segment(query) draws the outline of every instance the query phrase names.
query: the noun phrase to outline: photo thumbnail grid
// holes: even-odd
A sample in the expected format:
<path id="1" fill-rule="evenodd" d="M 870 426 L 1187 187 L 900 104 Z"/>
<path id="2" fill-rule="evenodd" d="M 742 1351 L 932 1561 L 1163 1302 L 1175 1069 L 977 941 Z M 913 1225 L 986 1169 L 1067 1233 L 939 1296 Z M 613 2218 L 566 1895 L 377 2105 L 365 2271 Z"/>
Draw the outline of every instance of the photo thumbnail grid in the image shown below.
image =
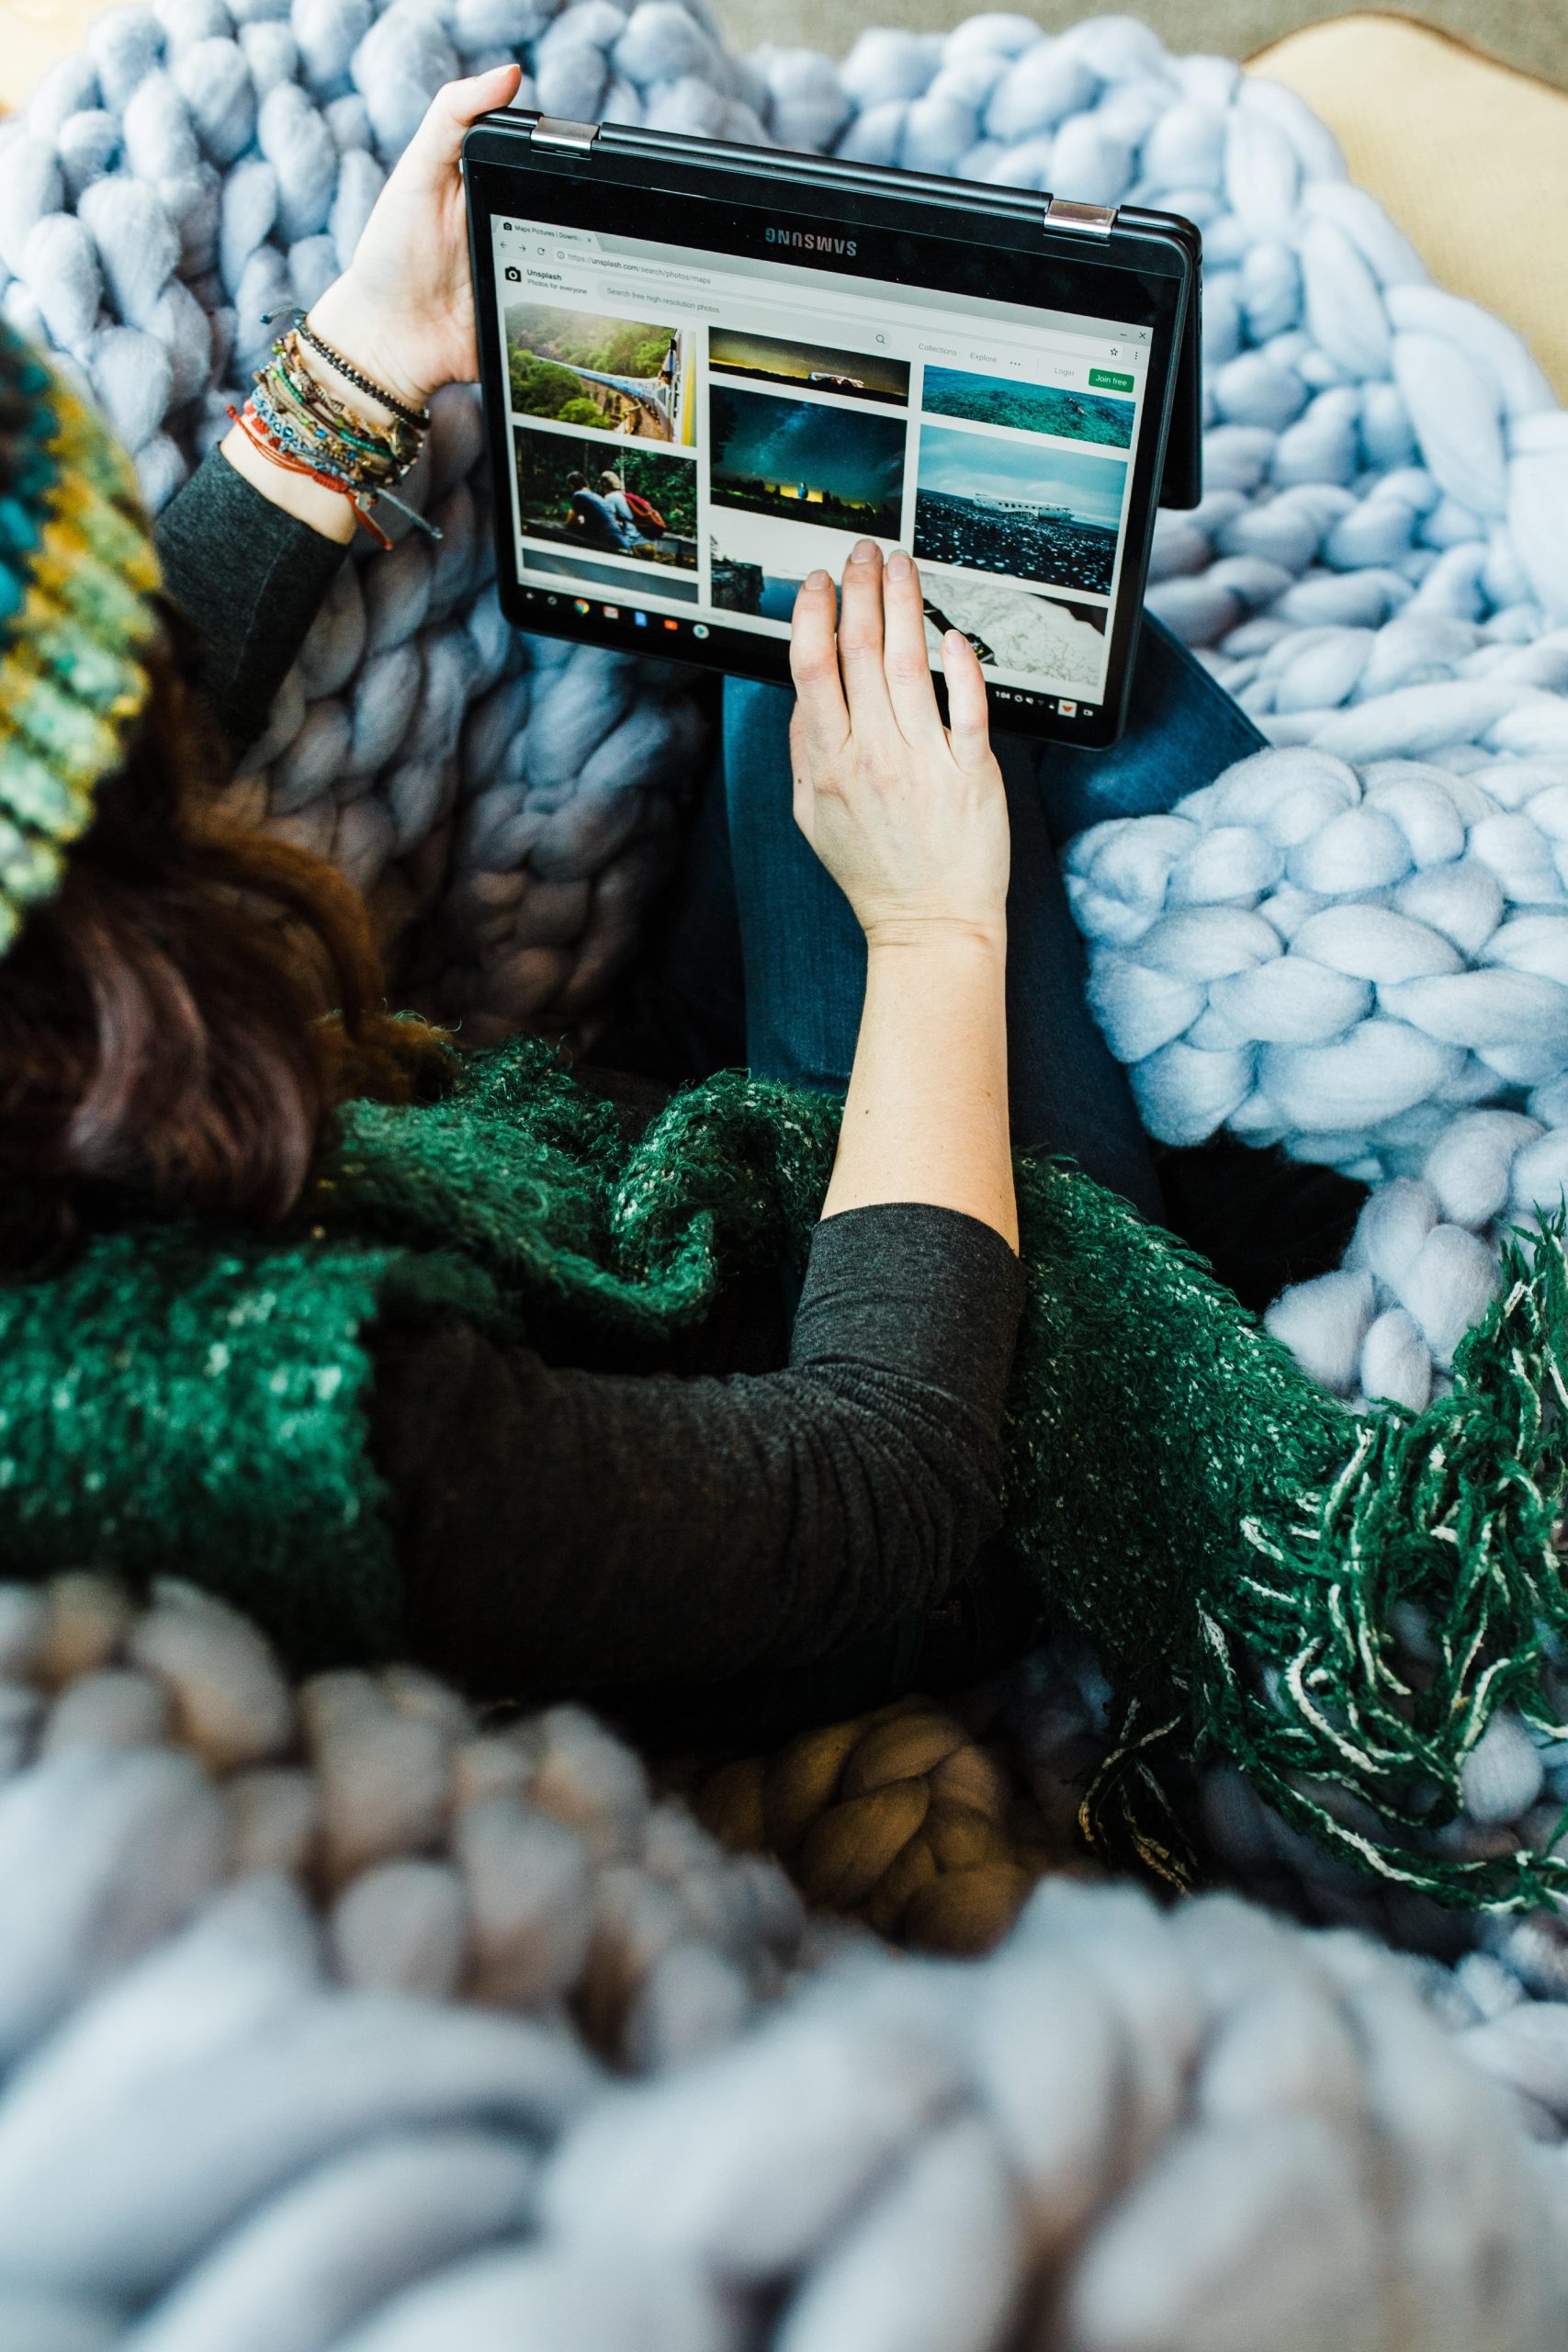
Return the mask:
<path id="1" fill-rule="evenodd" d="M 784 638 L 801 579 L 819 566 L 837 576 L 856 537 L 910 548 L 922 565 L 928 642 L 936 662 L 943 630 L 958 628 L 998 680 L 1096 698 L 1103 680 L 1138 401 L 903 357 L 846 342 L 818 344 L 648 310 L 637 316 L 532 299 L 503 303 L 516 465 L 519 567 L 567 587 L 575 577 L 599 594 L 700 606 L 732 625 Z"/>

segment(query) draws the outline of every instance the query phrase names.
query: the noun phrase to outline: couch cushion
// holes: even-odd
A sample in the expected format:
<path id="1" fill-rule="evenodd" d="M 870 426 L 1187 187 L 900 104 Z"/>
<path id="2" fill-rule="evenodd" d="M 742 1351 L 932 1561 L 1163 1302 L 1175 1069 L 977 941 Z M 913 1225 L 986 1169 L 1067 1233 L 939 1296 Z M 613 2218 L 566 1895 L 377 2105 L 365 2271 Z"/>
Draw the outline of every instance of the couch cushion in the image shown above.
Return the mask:
<path id="1" fill-rule="evenodd" d="M 1353 179 L 1381 199 L 1440 286 L 1477 301 L 1521 333 L 1562 397 L 1568 395 L 1568 94 L 1508 67 L 1435 29 L 1404 18 L 1366 12 L 1305 27 L 1252 58 L 1248 70 L 1285 84 L 1311 106 L 1338 139 Z"/>

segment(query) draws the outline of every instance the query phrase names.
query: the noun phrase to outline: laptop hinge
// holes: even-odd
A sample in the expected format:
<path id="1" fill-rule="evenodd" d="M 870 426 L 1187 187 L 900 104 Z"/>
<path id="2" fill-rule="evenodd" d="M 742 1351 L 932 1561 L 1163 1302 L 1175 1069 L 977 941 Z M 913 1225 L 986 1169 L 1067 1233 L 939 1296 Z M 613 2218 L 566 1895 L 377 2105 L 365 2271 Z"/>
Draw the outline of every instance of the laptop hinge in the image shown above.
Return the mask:
<path id="1" fill-rule="evenodd" d="M 1048 201 L 1044 215 L 1044 224 L 1049 227 L 1098 237 L 1108 237 L 1115 222 L 1115 208 L 1078 202 L 1053 195 Z"/>
<path id="2" fill-rule="evenodd" d="M 541 116 L 532 127 L 531 143 L 570 153 L 588 153 L 599 135 L 601 125 Z"/>

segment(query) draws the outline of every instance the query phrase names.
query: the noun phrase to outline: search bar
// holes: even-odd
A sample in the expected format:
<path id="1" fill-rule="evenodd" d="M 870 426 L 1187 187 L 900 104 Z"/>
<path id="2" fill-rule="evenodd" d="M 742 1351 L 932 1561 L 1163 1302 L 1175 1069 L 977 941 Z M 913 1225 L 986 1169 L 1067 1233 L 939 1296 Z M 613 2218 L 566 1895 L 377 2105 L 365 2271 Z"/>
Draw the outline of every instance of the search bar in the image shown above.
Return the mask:
<path id="1" fill-rule="evenodd" d="M 699 295 L 729 318 L 740 306 L 764 306 L 784 289 L 774 288 L 775 265 L 770 264 L 765 280 L 734 272 L 671 266 L 660 258 L 603 247 L 622 242 L 604 239 L 593 263 L 603 274 L 604 290 L 656 301 L 676 290 L 688 303 Z M 917 326 L 886 296 L 842 288 L 811 273 L 809 284 L 799 290 L 814 320 L 853 322 L 859 341 L 908 356 L 956 359 L 965 356 L 963 344 L 919 336 Z M 1082 328 L 999 337 L 993 320 L 975 322 L 1000 360 L 1034 363 L 1043 355 L 1055 355 L 1083 363 L 1122 351 L 1102 329 Z M 910 289 L 910 300 L 929 309 L 933 299 L 926 289 Z M 591 299 L 593 289 L 586 284 L 580 290 Z"/>

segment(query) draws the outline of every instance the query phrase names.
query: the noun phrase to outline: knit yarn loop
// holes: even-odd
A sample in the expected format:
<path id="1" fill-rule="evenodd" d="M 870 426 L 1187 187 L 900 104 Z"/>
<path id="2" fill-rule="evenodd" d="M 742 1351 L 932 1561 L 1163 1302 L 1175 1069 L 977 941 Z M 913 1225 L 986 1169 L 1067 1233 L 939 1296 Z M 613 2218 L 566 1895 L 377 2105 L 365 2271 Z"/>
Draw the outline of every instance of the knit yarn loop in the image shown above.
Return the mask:
<path id="1" fill-rule="evenodd" d="M 1053 1867 L 1084 1868 L 1064 1837 L 1053 1837 L 1038 1804 L 1010 1787 L 1006 1763 L 995 1744 L 977 1737 L 962 1717 L 930 1702 L 908 1698 L 853 1719 L 799 1734 L 773 1756 L 739 1758 L 697 1777 L 692 1797 L 698 1819 L 731 1850 L 772 1853 L 784 1862 L 808 1903 L 863 1919 L 881 1935 L 921 1950 L 956 1956 L 990 1950 L 1010 1927 L 1032 1884 Z"/>

